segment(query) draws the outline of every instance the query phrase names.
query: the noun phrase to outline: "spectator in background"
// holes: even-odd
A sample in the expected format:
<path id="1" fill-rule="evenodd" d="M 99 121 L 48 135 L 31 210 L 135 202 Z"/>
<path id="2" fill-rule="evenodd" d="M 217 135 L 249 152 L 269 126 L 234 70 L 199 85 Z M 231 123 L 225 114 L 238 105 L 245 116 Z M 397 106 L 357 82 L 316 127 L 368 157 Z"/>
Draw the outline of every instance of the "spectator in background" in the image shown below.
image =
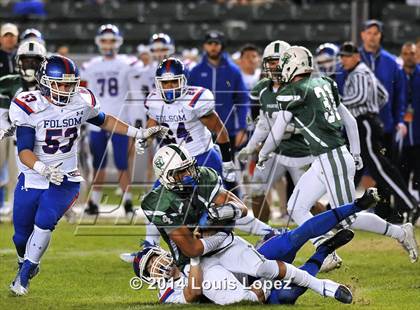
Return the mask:
<path id="1" fill-rule="evenodd" d="M 255 45 L 251 44 L 247 44 L 241 48 L 240 52 L 239 65 L 245 85 L 248 91 L 249 91 L 256 85 L 260 78 L 261 72 L 261 67 L 260 69 L 261 63 L 260 54 L 258 49 Z"/>
<path id="2" fill-rule="evenodd" d="M 32 15 L 42 16 L 46 16 L 45 5 L 44 7 L 44 2 L 40 0 L 26 0 L 24 1 L 17 1 L 14 5 L 13 9 L 13 13 L 16 15 L 21 15 L 25 16 Z"/>
<path id="3" fill-rule="evenodd" d="M 16 68 L 15 58 L 17 45 L 19 32 L 17 27 L 15 24 L 7 23 L 2 25 L 0 32 L 0 77 L 10 74 L 15 73 L 15 66 Z"/>
<path id="4" fill-rule="evenodd" d="M 364 23 L 364 27 L 361 33 L 362 45 L 359 49 L 362 61 L 372 70 L 378 79 L 386 89 L 389 95 L 388 103 L 380 110 L 380 116 L 384 124 L 384 145 L 388 152 L 392 152 L 394 134 L 404 137 L 407 133 L 407 129 L 404 123 L 403 118 L 405 110 L 405 104 L 406 100 L 404 75 L 402 69 L 398 65 L 396 61 L 396 57 L 385 50 L 381 47 L 381 43 L 383 35 L 383 23 L 377 20 L 369 20 Z"/>
<path id="5" fill-rule="evenodd" d="M 418 53 L 418 49 L 413 42 L 407 42 L 402 46 L 400 55 L 403 61 L 403 68 L 405 75 L 407 90 L 407 107 L 404 118 L 408 129 L 408 133 L 404 141 L 404 145 L 401 154 L 401 169 L 403 176 L 408 184 L 410 178 L 410 174 L 413 173 L 412 185 L 414 189 L 420 192 L 420 162 L 417 157 L 420 156 L 420 64 L 416 63 L 416 57 Z"/>
<path id="6" fill-rule="evenodd" d="M 415 59 L 417 64 L 420 64 L 420 37 L 418 37 L 416 41 L 416 50 Z"/>
<path id="7" fill-rule="evenodd" d="M 142 61 L 143 66 L 147 66 L 152 63 L 152 55 L 150 49 L 147 45 L 141 44 L 140 43 L 137 47 L 137 55 L 138 59 Z"/>
<path id="8" fill-rule="evenodd" d="M 65 45 L 62 45 L 57 48 L 57 54 L 62 55 L 60 56 L 68 57 L 69 51 L 69 47 Z"/>
<path id="9" fill-rule="evenodd" d="M 191 69 L 189 76 L 189 85 L 197 86 L 201 86 L 211 90 L 215 96 L 216 111 L 223 122 L 228 131 L 233 151 L 237 150 L 247 142 L 247 117 L 249 110 L 249 101 L 248 92 L 245 85 L 239 67 L 232 62 L 224 51 L 225 45 L 223 33 L 216 31 L 210 31 L 205 35 L 204 50 L 204 55 L 201 61 L 195 67 Z"/>

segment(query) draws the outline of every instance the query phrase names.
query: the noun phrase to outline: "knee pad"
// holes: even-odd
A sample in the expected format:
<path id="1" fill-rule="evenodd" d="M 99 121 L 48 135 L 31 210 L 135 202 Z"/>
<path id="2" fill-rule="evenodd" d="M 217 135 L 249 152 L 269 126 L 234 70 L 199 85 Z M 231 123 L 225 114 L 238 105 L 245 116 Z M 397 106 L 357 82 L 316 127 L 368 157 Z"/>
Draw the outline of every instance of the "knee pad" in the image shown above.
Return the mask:
<path id="1" fill-rule="evenodd" d="M 48 230 L 53 231 L 57 222 L 58 221 L 57 216 L 53 210 L 49 210 L 49 212 L 43 212 L 41 216 L 37 215 L 35 219 L 35 225 L 39 228 L 43 230 Z"/>
<path id="2" fill-rule="evenodd" d="M 278 277 L 279 273 L 279 267 L 276 260 L 265 260 L 258 266 L 256 272 L 256 276 L 259 277 L 266 279 L 274 279 Z"/>

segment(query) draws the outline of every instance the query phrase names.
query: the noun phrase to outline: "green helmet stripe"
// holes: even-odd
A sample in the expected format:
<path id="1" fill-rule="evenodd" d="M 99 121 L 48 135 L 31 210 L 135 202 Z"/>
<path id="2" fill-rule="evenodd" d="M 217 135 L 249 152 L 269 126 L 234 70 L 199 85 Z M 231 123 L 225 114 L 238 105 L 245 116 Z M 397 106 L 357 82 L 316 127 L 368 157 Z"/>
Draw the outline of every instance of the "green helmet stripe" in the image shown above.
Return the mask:
<path id="1" fill-rule="evenodd" d="M 166 146 L 172 149 L 180 156 L 183 161 L 187 160 L 187 158 L 180 148 L 177 146 L 173 144 L 168 145 Z"/>
<path id="2" fill-rule="evenodd" d="M 275 53 L 279 53 L 280 51 L 280 44 L 279 43 L 275 43 L 274 47 L 274 51 Z"/>

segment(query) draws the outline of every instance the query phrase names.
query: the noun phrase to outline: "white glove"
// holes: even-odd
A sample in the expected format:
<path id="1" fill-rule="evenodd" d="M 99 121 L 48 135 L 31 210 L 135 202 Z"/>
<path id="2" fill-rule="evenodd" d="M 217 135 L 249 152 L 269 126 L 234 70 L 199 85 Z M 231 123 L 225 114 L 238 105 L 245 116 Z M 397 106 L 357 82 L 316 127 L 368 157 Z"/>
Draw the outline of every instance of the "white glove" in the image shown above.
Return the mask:
<path id="1" fill-rule="evenodd" d="M 16 126 L 13 125 L 7 129 L 0 129 L 0 141 L 5 138 L 10 137 L 14 135 L 16 130 Z"/>
<path id="2" fill-rule="evenodd" d="M 359 155 L 361 154 L 354 154 L 353 156 L 355 164 L 356 170 L 358 170 L 358 171 L 362 169 L 364 165 L 363 166 L 363 161 L 361 156 Z"/>
<path id="3" fill-rule="evenodd" d="M 223 172 L 223 179 L 228 182 L 235 182 L 236 178 L 236 175 L 235 171 L 236 169 L 234 163 L 231 161 L 227 162 L 223 162 L 222 164 Z"/>
<path id="4" fill-rule="evenodd" d="M 267 155 L 260 154 L 262 153 L 260 152 L 259 154 L 258 161 L 256 165 L 257 169 L 262 170 L 266 169 L 265 168 L 265 163 L 270 157 L 271 159 L 271 154 Z"/>
<path id="5" fill-rule="evenodd" d="M 137 129 L 136 138 L 139 139 L 147 139 L 151 137 L 155 137 L 162 138 L 168 133 L 169 129 L 169 128 L 162 126 L 154 126 L 146 129 L 142 128 Z"/>
<path id="6" fill-rule="evenodd" d="M 249 146 L 246 146 L 239 151 L 237 156 L 238 160 L 244 163 L 247 161 L 248 157 L 252 155 L 255 151 L 250 148 L 247 147 Z"/>
<path id="7" fill-rule="evenodd" d="M 140 155 L 144 154 L 148 146 L 148 140 L 141 139 L 137 139 L 135 142 L 135 145 L 136 153 Z"/>
<path id="8" fill-rule="evenodd" d="M 60 185 L 63 181 L 64 177 L 64 173 L 59 167 L 63 163 L 61 163 L 56 166 L 46 166 L 43 162 L 39 161 L 38 161 L 34 163 L 33 169 L 41 175 L 47 178 L 49 182 L 50 182 L 56 185 Z"/>

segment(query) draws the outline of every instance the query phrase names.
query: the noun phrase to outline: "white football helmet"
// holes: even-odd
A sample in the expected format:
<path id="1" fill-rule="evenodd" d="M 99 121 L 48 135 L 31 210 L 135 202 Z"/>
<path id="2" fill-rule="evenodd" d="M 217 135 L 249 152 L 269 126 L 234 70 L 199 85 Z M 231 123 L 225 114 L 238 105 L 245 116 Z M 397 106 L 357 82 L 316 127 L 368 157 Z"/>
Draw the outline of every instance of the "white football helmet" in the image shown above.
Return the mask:
<path id="1" fill-rule="evenodd" d="M 186 193 L 190 191 L 196 183 L 198 176 L 196 165 L 196 160 L 188 152 L 184 147 L 176 144 L 169 144 L 158 150 L 153 159 L 153 168 L 156 176 L 165 188 L 182 193 Z M 186 175 L 180 178 L 178 172 L 183 172 L 187 171 Z"/>
<path id="2" fill-rule="evenodd" d="M 175 266 L 173 256 L 162 248 L 158 246 L 154 246 L 150 247 L 146 247 L 141 251 L 137 253 L 135 258 L 133 262 L 133 266 L 135 274 L 139 277 L 145 282 L 149 284 L 158 284 L 160 280 L 167 280 L 171 277 L 172 271 Z M 152 263 L 149 263 L 153 257 L 155 257 Z"/>
<path id="3" fill-rule="evenodd" d="M 42 44 L 35 40 L 27 39 L 19 45 L 16 55 L 16 60 L 17 68 L 21 76 L 25 81 L 30 82 L 36 82 L 35 74 L 45 57 L 47 53 L 45 48 Z"/>
<path id="4" fill-rule="evenodd" d="M 263 55 L 263 70 L 267 77 L 271 79 L 272 80 L 278 80 L 280 77 L 280 66 L 279 66 L 275 69 L 269 67 L 268 62 L 272 60 L 276 60 L 280 61 L 280 59 L 282 55 L 290 46 L 287 42 L 279 40 L 276 40 L 267 45 L 264 50 Z"/>
<path id="5" fill-rule="evenodd" d="M 292 46 L 286 50 L 282 56 L 281 61 L 281 68 L 282 80 L 287 83 L 291 81 L 295 76 L 310 73 L 314 71 L 313 58 L 312 53 L 306 48 L 302 46 Z"/>

